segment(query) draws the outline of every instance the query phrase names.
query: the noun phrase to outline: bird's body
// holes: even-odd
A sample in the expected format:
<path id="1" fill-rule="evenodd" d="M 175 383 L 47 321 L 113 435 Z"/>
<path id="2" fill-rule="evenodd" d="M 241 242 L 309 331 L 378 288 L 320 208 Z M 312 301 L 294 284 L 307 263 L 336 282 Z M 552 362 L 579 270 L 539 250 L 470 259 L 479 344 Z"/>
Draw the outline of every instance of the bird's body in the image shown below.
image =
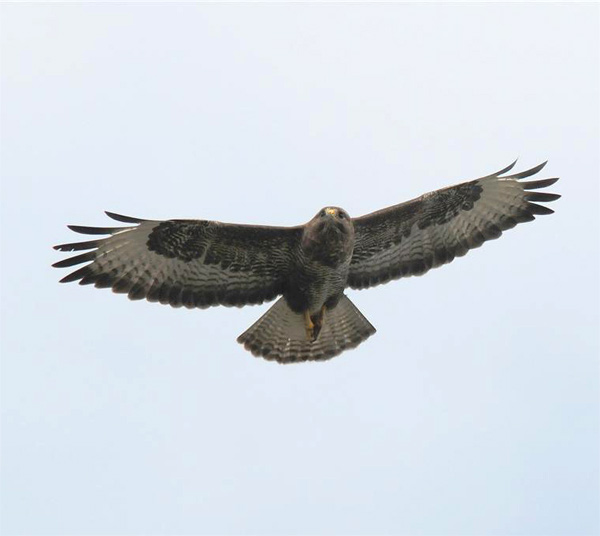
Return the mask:
<path id="1" fill-rule="evenodd" d="M 446 263 L 517 225 L 553 211 L 535 202 L 553 202 L 559 195 L 535 191 L 555 183 L 557 178 L 526 182 L 520 180 L 540 171 L 545 164 L 517 174 L 503 176 L 514 164 L 496 173 L 426 194 L 416 199 L 353 219 L 339 207 L 326 207 L 304 226 L 276 227 L 231 224 L 202 220 L 151 221 L 108 213 L 111 218 L 136 226 L 109 228 L 70 226 L 73 231 L 91 235 L 108 234 L 109 238 L 55 246 L 62 251 L 92 250 L 56 263 L 56 268 L 91 262 L 60 280 L 111 288 L 116 292 L 128 294 L 131 299 L 144 299 L 177 307 L 203 308 L 215 305 L 239 306 L 260 303 L 282 296 L 264 315 L 239 337 L 238 341 L 254 354 L 283 363 L 328 359 L 360 344 L 376 330 L 344 294 L 346 288 L 367 288 L 401 277 L 419 275 Z"/>
<path id="2" fill-rule="evenodd" d="M 299 313 L 307 311 L 312 315 L 318 313 L 324 305 L 330 308 L 336 304 L 347 285 L 347 280 L 354 244 L 354 233 L 352 221 L 343 210 L 336 207 L 325 207 L 305 227 L 301 240 L 301 244 L 286 286 L 283 295 L 292 310 Z"/>

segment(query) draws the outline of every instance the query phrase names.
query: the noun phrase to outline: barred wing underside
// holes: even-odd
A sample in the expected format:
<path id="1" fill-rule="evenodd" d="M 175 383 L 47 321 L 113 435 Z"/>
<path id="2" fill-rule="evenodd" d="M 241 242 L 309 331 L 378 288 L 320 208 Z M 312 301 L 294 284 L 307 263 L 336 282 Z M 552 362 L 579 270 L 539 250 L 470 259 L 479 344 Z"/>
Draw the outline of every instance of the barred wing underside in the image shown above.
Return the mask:
<path id="1" fill-rule="evenodd" d="M 538 173 L 546 163 L 517 174 L 501 176 L 511 170 L 516 162 L 501 171 L 485 177 L 432 192 L 410 201 L 381 210 L 354 220 L 356 241 L 347 284 L 353 288 L 366 288 L 402 277 L 425 274 L 429 269 L 448 263 L 488 240 L 498 238 L 502 232 L 515 226 L 519 223 L 534 220 L 536 215 L 552 214 L 552 210 L 534 202 L 549 202 L 558 199 L 560 195 L 533 191 L 553 184 L 559 179 L 555 178 L 526 182 L 519 180 Z"/>
<path id="2" fill-rule="evenodd" d="M 87 262 L 91 262 L 63 278 L 61 282 L 77 281 L 81 284 L 93 284 L 99 288 L 110 288 L 119 293 L 127 293 L 129 298 L 169 304 L 175 307 L 202 308 L 214 305 L 240 306 L 268 301 L 282 293 L 292 258 L 302 232 L 300 227 L 271 227 L 229 224 L 202 220 L 180 220 L 152 221 L 107 213 L 110 217 L 121 222 L 136 224 L 130 227 L 108 228 L 69 226 L 75 232 L 93 235 L 110 235 L 101 239 L 55 246 L 56 250 L 67 251 L 92 250 L 56 263 L 55 267 L 68 267 Z"/>

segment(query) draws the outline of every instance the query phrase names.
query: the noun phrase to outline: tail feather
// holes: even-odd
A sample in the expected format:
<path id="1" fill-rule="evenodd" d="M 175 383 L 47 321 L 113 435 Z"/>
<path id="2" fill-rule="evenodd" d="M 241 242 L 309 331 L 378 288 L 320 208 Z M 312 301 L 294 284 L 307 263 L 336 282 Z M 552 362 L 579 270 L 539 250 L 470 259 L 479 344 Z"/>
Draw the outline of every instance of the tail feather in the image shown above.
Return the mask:
<path id="1" fill-rule="evenodd" d="M 355 347 L 377 331 L 350 300 L 344 295 L 336 306 L 330 310 L 326 310 L 322 329 L 316 341 L 312 342 L 307 339 L 303 315 L 292 311 L 282 297 L 257 321 L 236 340 L 254 355 L 282 363 L 328 360 L 346 350 Z"/>

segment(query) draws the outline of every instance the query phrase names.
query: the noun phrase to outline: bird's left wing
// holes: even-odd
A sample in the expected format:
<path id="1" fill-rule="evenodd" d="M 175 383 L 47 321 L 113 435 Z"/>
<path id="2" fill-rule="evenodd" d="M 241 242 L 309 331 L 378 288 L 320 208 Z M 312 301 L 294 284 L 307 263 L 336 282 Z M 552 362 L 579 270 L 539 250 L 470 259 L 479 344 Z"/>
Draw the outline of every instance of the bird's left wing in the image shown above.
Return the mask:
<path id="1" fill-rule="evenodd" d="M 537 173 L 544 167 L 545 163 L 523 172 L 510 175 L 503 175 L 512 169 L 514 163 L 506 168 L 488 176 L 432 192 L 413 200 L 354 219 L 355 235 L 355 245 L 349 272 L 348 285 L 353 288 L 366 288 L 402 277 L 422 274 L 435 267 L 448 263 L 488 240 L 498 238 L 504 230 L 510 229 L 519 223 L 534 220 L 536 215 L 552 214 L 553 210 L 534 202 L 549 202 L 558 199 L 560 195 L 535 191 L 553 184 L 559 179 L 554 178 L 525 182 L 519 181 Z"/>
<path id="2" fill-rule="evenodd" d="M 128 294 L 130 299 L 145 299 L 177 307 L 202 308 L 217 305 L 239 306 L 271 300 L 281 293 L 302 231 L 302 227 L 273 227 L 231 224 L 202 220 L 179 220 L 153 221 L 106 213 L 117 221 L 136 225 L 116 228 L 69 226 L 73 231 L 90 235 L 110 235 L 102 239 L 54 246 L 59 251 L 92 250 L 58 262 L 52 266 L 63 268 L 87 262 L 91 262 L 63 278 L 61 282 L 77 281 L 81 284 L 92 284 L 100 288 L 112 288 L 115 292 Z"/>

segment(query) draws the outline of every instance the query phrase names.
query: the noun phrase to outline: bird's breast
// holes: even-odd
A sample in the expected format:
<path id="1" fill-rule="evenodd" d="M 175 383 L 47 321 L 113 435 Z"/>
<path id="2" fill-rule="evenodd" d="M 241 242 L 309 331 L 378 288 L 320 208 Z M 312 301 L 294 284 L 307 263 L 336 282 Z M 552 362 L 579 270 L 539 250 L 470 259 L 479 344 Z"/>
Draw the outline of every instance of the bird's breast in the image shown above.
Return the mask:
<path id="1" fill-rule="evenodd" d="M 324 263 L 322 257 L 318 260 L 303 258 L 296 266 L 291 275 L 285 296 L 292 310 L 299 312 L 307 310 L 312 314 L 318 312 L 322 306 L 329 302 L 336 302 L 342 294 L 346 286 L 350 259 L 342 263 L 336 262 L 331 265 Z"/>
<path id="2" fill-rule="evenodd" d="M 354 244 L 353 236 L 348 235 L 344 230 L 333 225 L 320 229 L 316 232 L 304 237 L 302 245 L 302 254 L 306 262 L 310 262 L 334 269 L 349 262 L 352 252 Z"/>

